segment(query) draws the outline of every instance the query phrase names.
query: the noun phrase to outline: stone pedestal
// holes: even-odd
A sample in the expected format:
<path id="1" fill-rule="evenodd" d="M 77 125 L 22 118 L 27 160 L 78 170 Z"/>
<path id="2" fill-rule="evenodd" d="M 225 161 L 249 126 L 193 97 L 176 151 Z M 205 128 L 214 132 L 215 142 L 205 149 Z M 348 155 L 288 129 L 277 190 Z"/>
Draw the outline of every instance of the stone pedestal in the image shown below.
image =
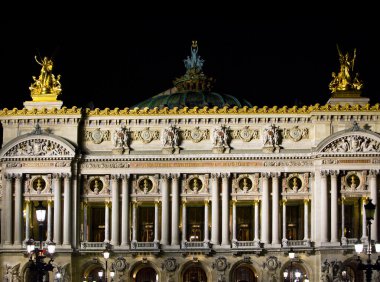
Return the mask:
<path id="1" fill-rule="evenodd" d="M 163 147 L 165 148 L 161 148 L 163 149 L 161 150 L 163 154 L 179 154 L 180 150 L 180 148 L 178 147 Z"/>
<path id="2" fill-rule="evenodd" d="M 230 148 L 228 147 L 219 146 L 217 147 L 213 147 L 212 149 L 212 153 L 218 153 L 216 154 L 226 153 L 230 153 Z"/>
<path id="3" fill-rule="evenodd" d="M 262 149 L 263 152 L 266 153 L 279 153 L 280 151 L 280 147 L 278 146 L 264 146 Z"/>
<path id="4" fill-rule="evenodd" d="M 40 109 L 44 108 L 48 109 L 52 109 L 55 108 L 59 109 L 62 107 L 63 103 L 62 101 L 43 102 L 26 101 L 24 103 L 24 107 L 29 110 L 32 110 L 33 108 Z"/>

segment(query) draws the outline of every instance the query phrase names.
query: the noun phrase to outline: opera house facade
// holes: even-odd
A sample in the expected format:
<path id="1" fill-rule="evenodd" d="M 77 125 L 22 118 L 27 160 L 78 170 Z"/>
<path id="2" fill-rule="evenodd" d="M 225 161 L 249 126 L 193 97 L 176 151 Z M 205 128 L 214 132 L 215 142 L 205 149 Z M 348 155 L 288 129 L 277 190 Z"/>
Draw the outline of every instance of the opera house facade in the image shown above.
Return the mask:
<path id="1" fill-rule="evenodd" d="M 44 265 L 51 265 L 52 269 L 42 268 L 41 281 L 100 281 L 158 281 L 187 282 L 204 281 L 345 281 L 364 281 L 367 253 L 356 254 L 354 246 L 359 241 L 366 251 L 372 250 L 373 279 L 380 279 L 376 269 L 375 246 L 379 231 L 379 217 L 376 209 L 372 219 L 367 216 L 365 208 L 370 199 L 375 206 L 378 202 L 380 158 L 380 106 L 361 96 L 363 84 L 353 68 L 355 56 L 339 52 L 340 69 L 335 73 L 329 86 L 331 93 L 329 101 L 309 106 L 257 107 L 238 97 L 213 92 L 214 79 L 203 73 L 204 60 L 199 56 L 197 43 L 193 42 L 190 56 L 184 61 L 186 73 L 175 80 L 172 88 L 132 107 L 110 109 L 66 108 L 60 100 L 61 89 L 60 76 L 54 74 L 53 63 L 48 57 L 37 61 L 41 66 L 41 72 L 30 84 L 31 101 L 26 101 L 22 109 L 0 109 L 3 138 L 0 154 L 0 210 L 1 214 L 0 273 L 4 281 L 32 281 L 37 262 L 26 251 L 31 241 L 40 251 Z M 52 242 L 56 245 L 54 255 L 44 249 Z M 42 210 L 47 217 L 41 223 L 35 214 Z M 106 249 L 110 257 L 102 256 Z"/>

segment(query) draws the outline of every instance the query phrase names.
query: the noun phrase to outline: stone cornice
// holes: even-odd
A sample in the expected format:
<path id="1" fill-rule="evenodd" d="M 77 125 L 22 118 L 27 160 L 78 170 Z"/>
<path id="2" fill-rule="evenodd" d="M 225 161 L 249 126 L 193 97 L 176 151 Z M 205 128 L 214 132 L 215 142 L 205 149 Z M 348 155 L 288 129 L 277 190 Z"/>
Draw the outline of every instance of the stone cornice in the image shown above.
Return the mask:
<path id="1" fill-rule="evenodd" d="M 71 108 L 63 107 L 60 109 L 55 108 L 49 109 L 44 108 L 40 109 L 35 108 L 33 109 L 25 109 L 27 108 L 19 109 L 15 108 L 11 109 L 3 108 L 5 109 L 0 110 L 0 118 L 3 117 L 34 116 L 42 116 L 40 115 L 47 116 L 45 115 L 50 116 L 49 115 L 57 117 L 57 115 L 81 115 L 81 113 L 82 109 L 75 106 Z"/>
<path id="2" fill-rule="evenodd" d="M 246 106 L 241 108 L 236 107 L 225 107 L 221 108 L 215 107 L 211 108 L 205 107 L 201 108 L 197 107 L 191 108 L 185 107 L 181 109 L 176 107 L 172 109 L 165 107 L 161 109 L 156 107 L 152 109 L 144 108 L 145 109 L 133 108 L 135 109 L 126 108 L 122 109 L 118 108 L 112 109 L 108 108 L 102 109 L 97 108 L 93 110 L 86 108 L 85 113 L 88 117 L 95 116 L 123 116 L 127 115 L 131 116 L 152 115 L 192 115 L 207 114 L 211 115 L 226 114 L 305 114 L 316 113 L 359 112 L 380 112 L 380 105 L 379 103 L 372 105 L 368 104 L 364 105 L 348 105 L 333 105 L 329 104 L 323 105 L 318 104 L 307 106 L 298 107 L 296 106 L 291 107 L 285 106 L 280 107 L 276 106 L 271 107 L 265 106 L 261 107 L 255 106 L 251 108 Z M 20 110 L 16 108 L 12 109 L 3 108 L 0 112 L 0 116 L 18 116 L 57 115 L 74 115 L 81 114 L 82 109 L 74 106 L 73 108 L 62 107 L 62 109 L 52 108 L 54 109 L 33 109 L 29 110 L 25 108 Z"/>

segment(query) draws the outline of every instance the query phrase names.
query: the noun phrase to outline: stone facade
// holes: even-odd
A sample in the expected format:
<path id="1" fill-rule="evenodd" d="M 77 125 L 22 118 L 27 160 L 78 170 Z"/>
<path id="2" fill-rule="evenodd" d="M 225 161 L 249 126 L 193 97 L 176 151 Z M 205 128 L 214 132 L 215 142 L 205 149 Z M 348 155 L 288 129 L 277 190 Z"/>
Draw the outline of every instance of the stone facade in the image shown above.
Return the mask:
<path id="1" fill-rule="evenodd" d="M 102 253 L 107 243 L 111 249 L 111 256 L 106 263 L 117 271 L 115 281 L 137 281 L 145 269 L 152 269 L 158 281 L 189 281 L 195 272 L 199 281 L 237 281 L 239 275 L 253 275 L 252 281 L 282 281 L 284 270 L 296 267 L 312 281 L 337 279 L 343 269 L 359 277 L 353 243 L 359 238 L 366 244 L 368 240 L 363 205 L 368 197 L 378 202 L 380 151 L 380 105 L 331 105 L 305 107 L 221 108 L 149 109 L 44 109 L 0 110 L 3 135 L 0 182 L 1 232 L 0 275 L 11 281 L 23 281 L 29 261 L 25 254 L 25 240 L 38 237 L 34 217 L 34 208 L 40 200 L 48 211 L 44 240 L 53 240 L 57 245 L 54 263 L 62 269 L 65 281 L 82 281 L 106 265 Z M 378 241 L 379 223 L 377 213 L 372 225 L 372 239 Z M 296 251 L 296 259 L 290 260 L 287 255 L 291 247 Z"/>

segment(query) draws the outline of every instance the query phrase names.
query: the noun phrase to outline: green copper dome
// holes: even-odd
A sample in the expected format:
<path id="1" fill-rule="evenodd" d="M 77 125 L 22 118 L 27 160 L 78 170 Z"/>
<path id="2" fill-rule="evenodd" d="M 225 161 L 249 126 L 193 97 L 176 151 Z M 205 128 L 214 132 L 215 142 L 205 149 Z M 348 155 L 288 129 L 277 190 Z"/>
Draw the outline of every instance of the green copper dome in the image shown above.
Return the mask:
<path id="1" fill-rule="evenodd" d="M 172 108 L 176 107 L 181 108 L 187 107 L 192 108 L 196 106 L 201 108 L 205 106 L 211 108 L 215 106 L 221 108 L 225 106 L 232 107 L 236 106 L 240 108 L 245 106 L 252 107 L 252 105 L 247 101 L 243 99 L 238 99 L 231 95 L 200 91 L 196 92 L 192 91 L 185 92 L 167 93 L 157 95 L 138 104 L 134 107 L 143 108 L 147 107 L 152 108 L 156 107 L 160 108 L 165 107 Z"/>
<path id="2" fill-rule="evenodd" d="M 197 42 L 194 40 L 191 48 L 191 57 L 188 56 L 184 61 L 185 66 L 187 70 L 183 77 L 177 78 L 173 81 L 174 87 L 134 106 L 140 108 L 160 108 L 167 107 L 170 109 L 176 107 L 180 109 L 186 107 L 192 108 L 194 107 L 198 107 L 202 108 L 206 106 L 211 108 L 216 106 L 220 108 L 226 107 L 232 107 L 236 106 L 240 108 L 245 106 L 252 107 L 252 105 L 247 101 L 243 99 L 239 99 L 231 95 L 215 93 L 211 91 L 215 81 L 212 77 L 208 77 L 203 73 L 202 69 L 204 61 L 198 54 L 198 49 Z"/>

